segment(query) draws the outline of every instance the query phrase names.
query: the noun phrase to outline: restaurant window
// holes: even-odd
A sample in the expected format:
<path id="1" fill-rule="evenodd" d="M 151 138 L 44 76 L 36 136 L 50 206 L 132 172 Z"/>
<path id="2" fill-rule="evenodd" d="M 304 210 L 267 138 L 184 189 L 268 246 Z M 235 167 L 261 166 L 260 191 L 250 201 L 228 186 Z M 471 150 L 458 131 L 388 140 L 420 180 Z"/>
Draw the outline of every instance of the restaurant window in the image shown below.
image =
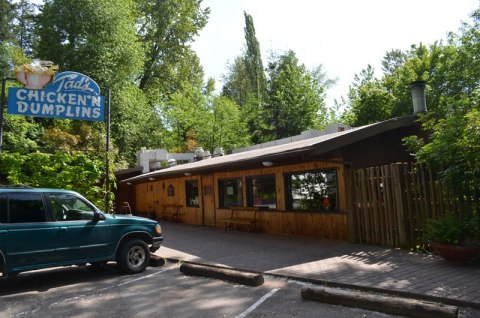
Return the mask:
<path id="1" fill-rule="evenodd" d="M 247 206 L 257 207 L 261 209 L 277 209 L 276 200 L 276 184 L 274 175 L 261 175 L 259 176 L 252 176 L 246 178 L 247 193 Z"/>
<path id="2" fill-rule="evenodd" d="M 186 180 L 185 184 L 186 194 L 186 206 L 189 207 L 199 207 L 199 199 L 198 184 L 198 180 Z"/>
<path id="3" fill-rule="evenodd" d="M 219 180 L 219 204 L 220 208 L 227 208 L 233 206 L 243 206 L 242 185 L 242 181 L 239 177 L 234 179 L 227 179 Z"/>
<path id="4" fill-rule="evenodd" d="M 337 196 L 338 190 L 337 177 L 337 173 L 336 169 L 328 169 L 323 170 L 318 170 L 303 172 L 298 172 L 287 174 L 285 176 L 286 188 L 287 209 L 291 210 L 312 211 L 334 211 L 338 209 L 338 203 Z"/>

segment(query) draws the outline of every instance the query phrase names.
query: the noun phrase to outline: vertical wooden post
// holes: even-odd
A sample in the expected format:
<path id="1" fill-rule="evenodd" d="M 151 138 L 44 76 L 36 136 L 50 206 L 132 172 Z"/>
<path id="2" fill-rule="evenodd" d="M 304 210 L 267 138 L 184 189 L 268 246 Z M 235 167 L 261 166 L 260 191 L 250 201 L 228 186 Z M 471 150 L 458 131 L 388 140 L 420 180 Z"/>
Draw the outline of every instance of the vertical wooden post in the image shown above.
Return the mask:
<path id="1" fill-rule="evenodd" d="M 348 242 L 356 243 L 358 239 L 357 216 L 354 205 L 355 199 L 355 189 L 353 179 L 354 175 L 353 169 L 344 166 L 345 176 L 345 180 L 346 188 L 350 190 L 348 192 L 351 194 L 347 196 L 346 208 L 347 210 L 347 218 Z"/>
<path id="2" fill-rule="evenodd" d="M 390 166 L 393 176 L 394 180 L 393 184 L 394 186 L 395 210 L 396 208 L 397 221 L 399 244 L 402 247 L 408 247 L 408 243 L 413 243 L 411 242 L 407 242 L 406 226 L 404 209 L 403 200 L 404 200 L 403 196 L 404 194 L 402 190 L 402 182 L 399 170 L 399 164 L 392 164 Z"/>
<path id="3" fill-rule="evenodd" d="M 109 214 L 110 204 L 110 152 L 109 154 L 110 148 L 110 110 L 111 92 L 108 88 L 107 100 L 107 104 L 105 109 L 106 131 L 106 165 L 105 194 L 105 212 Z"/>

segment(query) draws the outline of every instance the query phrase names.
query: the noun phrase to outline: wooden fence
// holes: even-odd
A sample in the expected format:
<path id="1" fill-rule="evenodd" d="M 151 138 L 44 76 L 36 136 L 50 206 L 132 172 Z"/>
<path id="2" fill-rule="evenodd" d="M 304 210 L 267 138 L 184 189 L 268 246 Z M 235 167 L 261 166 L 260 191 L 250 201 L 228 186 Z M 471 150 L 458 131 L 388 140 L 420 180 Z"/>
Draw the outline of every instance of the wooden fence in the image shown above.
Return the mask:
<path id="1" fill-rule="evenodd" d="M 398 163 L 389 165 L 353 170 L 354 203 L 356 219 L 355 224 L 357 231 L 357 240 L 362 243 L 381 245 L 393 247 L 414 248 L 422 244 L 422 232 L 427 219 L 439 217 L 449 211 L 455 212 L 459 209 L 457 201 L 448 194 L 438 181 L 436 174 L 424 166 L 405 163 Z"/>

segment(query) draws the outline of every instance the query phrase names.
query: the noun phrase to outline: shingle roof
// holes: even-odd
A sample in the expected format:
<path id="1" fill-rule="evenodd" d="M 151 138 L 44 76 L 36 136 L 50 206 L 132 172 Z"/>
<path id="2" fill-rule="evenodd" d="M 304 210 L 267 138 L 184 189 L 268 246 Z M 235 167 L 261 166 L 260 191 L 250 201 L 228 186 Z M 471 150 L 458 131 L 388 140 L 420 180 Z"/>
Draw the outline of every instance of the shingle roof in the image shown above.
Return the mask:
<path id="1" fill-rule="evenodd" d="M 203 171 L 212 170 L 216 170 L 230 166 L 237 166 L 243 163 L 259 162 L 263 161 L 289 157 L 295 154 L 304 153 L 314 150 L 316 155 L 323 154 L 343 147 L 356 142 L 394 129 L 411 126 L 417 118 L 416 114 L 392 119 L 343 131 L 306 139 L 285 144 L 258 149 L 242 152 L 227 155 L 179 165 L 144 174 L 121 181 L 124 182 L 136 182 L 153 178 L 163 178 L 169 176 L 181 175 L 187 172 L 194 174 Z"/>

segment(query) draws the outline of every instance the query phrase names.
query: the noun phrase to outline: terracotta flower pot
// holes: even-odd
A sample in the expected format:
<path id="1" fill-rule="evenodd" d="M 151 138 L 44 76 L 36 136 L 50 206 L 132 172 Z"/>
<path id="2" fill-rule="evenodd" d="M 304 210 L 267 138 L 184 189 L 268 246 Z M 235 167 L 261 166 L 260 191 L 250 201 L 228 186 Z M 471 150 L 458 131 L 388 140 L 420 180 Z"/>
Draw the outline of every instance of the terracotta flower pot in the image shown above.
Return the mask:
<path id="1" fill-rule="evenodd" d="M 480 254 L 480 247 L 471 247 L 447 244 L 434 242 L 429 242 L 430 246 L 443 258 L 447 261 L 452 263 L 459 264 L 465 264 L 469 262 L 474 258 Z"/>

